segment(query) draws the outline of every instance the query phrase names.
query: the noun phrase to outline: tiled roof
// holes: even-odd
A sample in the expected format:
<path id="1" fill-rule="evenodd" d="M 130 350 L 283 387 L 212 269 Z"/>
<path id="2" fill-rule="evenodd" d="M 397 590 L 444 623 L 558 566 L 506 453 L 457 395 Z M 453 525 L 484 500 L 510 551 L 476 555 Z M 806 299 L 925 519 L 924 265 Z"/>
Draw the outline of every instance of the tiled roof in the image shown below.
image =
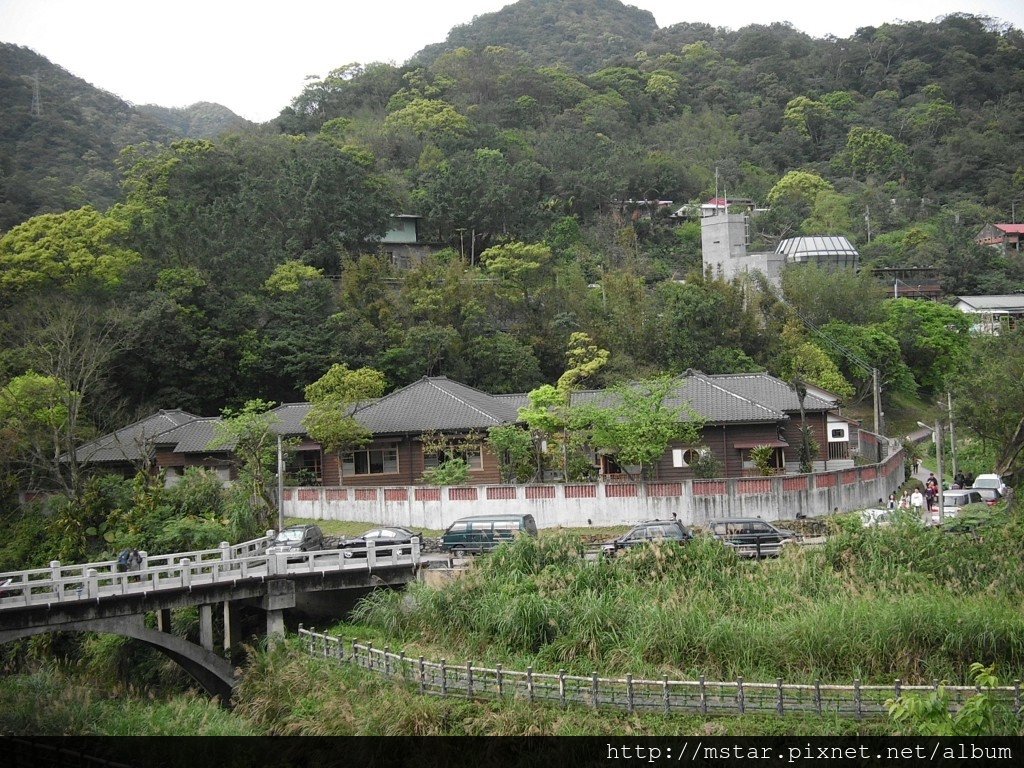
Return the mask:
<path id="1" fill-rule="evenodd" d="M 1008 234 L 1024 234 L 1024 224 L 1018 223 L 998 223 L 993 226 Z"/>
<path id="2" fill-rule="evenodd" d="M 788 418 L 781 408 L 773 407 L 723 384 L 720 376 L 710 376 L 699 372 L 689 371 L 678 379 L 677 386 L 666 399 L 665 404 L 672 408 L 690 407 L 706 422 L 712 424 L 742 422 L 757 423 L 782 421 Z M 574 393 L 573 404 L 586 402 L 602 406 L 614 405 L 615 393 L 607 389 Z"/>
<path id="3" fill-rule="evenodd" d="M 199 453 L 228 451 L 234 448 L 234 442 L 229 440 L 222 442 L 218 441 L 217 425 L 221 423 L 221 419 L 216 417 L 198 418 L 193 421 L 176 428 L 160 436 L 159 443 L 163 445 L 173 446 L 174 453 Z M 215 448 L 210 446 L 216 442 Z"/>
<path id="4" fill-rule="evenodd" d="M 725 374 L 712 377 L 716 383 L 740 395 L 775 409 L 786 412 L 799 411 L 800 406 L 796 391 L 785 382 L 766 373 L 745 373 L 741 374 Z M 803 405 L 806 411 L 824 411 L 835 407 L 830 403 L 808 391 Z"/>
<path id="5" fill-rule="evenodd" d="M 514 403 L 451 380 L 446 377 L 425 377 L 415 382 L 355 411 L 354 416 L 358 422 L 376 434 L 482 429 L 516 421 L 518 409 Z"/>
<path id="6" fill-rule="evenodd" d="M 179 409 L 171 410 L 161 410 L 150 416 L 83 445 L 76 450 L 76 459 L 80 463 L 123 462 L 136 462 L 145 459 L 162 435 L 182 425 L 201 418 Z"/>

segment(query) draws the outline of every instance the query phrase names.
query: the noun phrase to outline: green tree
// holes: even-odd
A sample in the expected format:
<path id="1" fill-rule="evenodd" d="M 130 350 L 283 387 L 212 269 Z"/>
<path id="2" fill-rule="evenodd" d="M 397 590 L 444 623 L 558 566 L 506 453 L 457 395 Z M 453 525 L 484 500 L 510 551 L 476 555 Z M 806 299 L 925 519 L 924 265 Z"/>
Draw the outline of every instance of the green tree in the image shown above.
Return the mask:
<path id="1" fill-rule="evenodd" d="M 306 387 L 305 394 L 311 405 L 310 411 L 303 420 L 303 425 L 310 436 L 321 444 L 323 450 L 341 455 L 369 443 L 373 433 L 357 421 L 353 415 L 355 408 L 361 403 L 380 397 L 386 389 L 386 380 L 379 371 L 365 367 L 353 371 L 344 364 L 334 364 L 320 379 Z"/>
<path id="2" fill-rule="evenodd" d="M 13 379 L 0 388 L 0 459 L 9 480 L 4 484 L 10 487 L 39 488 L 54 485 L 61 488 L 64 475 L 60 458 L 67 447 L 76 445 L 74 430 L 71 424 L 72 414 L 78 411 L 80 398 L 77 393 L 68 390 L 64 382 L 50 376 L 44 376 L 30 371 Z"/>
<path id="3" fill-rule="evenodd" d="M 276 521 L 276 509 L 275 496 L 277 465 L 277 437 L 273 429 L 277 418 L 268 412 L 274 407 L 274 403 L 257 399 L 248 401 L 241 409 L 225 408 L 210 447 L 230 450 L 238 468 L 237 485 L 244 489 L 254 516 L 263 530 L 273 527 Z"/>
<path id="4" fill-rule="evenodd" d="M 955 308 L 935 302 L 904 299 L 891 299 L 885 303 L 887 317 L 884 324 L 889 333 L 899 341 L 902 358 L 911 369 L 922 390 L 933 393 L 945 391 L 945 382 L 959 374 L 967 359 L 967 340 L 970 324 L 968 316 Z"/>
<path id="5" fill-rule="evenodd" d="M 896 179 L 907 170 L 910 158 L 907 147 L 891 136 L 877 129 L 854 126 L 849 132 L 843 157 L 855 176 L 862 178 L 874 178 L 882 181 Z"/>
<path id="6" fill-rule="evenodd" d="M 674 377 L 661 377 L 616 387 L 613 391 L 617 403 L 609 407 L 594 408 L 591 441 L 594 448 L 614 455 L 620 467 L 639 466 L 641 475 L 647 473 L 664 454 L 671 443 L 677 441 L 692 445 L 699 442 L 704 424 L 696 412 L 686 404 L 672 405 L 670 401 L 678 382 Z"/>
<path id="7" fill-rule="evenodd" d="M 140 261 L 141 255 L 123 245 L 128 228 L 125 222 L 116 217 L 103 215 L 91 207 L 86 207 L 58 214 L 46 214 L 35 217 L 13 228 L 0 239 L 0 289 L 13 293 L 52 287 L 64 287 L 85 290 L 92 288 L 110 288 L 119 284 L 129 269 Z"/>

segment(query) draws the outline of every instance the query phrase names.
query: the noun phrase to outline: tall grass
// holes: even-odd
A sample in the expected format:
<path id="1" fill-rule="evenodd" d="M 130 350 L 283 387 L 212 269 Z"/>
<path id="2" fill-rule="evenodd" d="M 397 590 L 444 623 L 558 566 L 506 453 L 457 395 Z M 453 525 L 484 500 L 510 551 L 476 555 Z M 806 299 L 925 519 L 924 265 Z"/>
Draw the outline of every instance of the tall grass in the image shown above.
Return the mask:
<path id="1" fill-rule="evenodd" d="M 613 559 L 583 560 L 580 539 L 566 534 L 537 540 L 524 538 L 481 559 L 467 576 L 438 588 L 415 585 L 404 594 L 378 593 L 360 605 L 355 620 L 381 633 L 393 647 L 412 644 L 427 654 L 551 670 L 564 668 L 573 673 L 633 674 L 691 677 L 848 681 L 928 683 L 935 679 L 962 682 L 970 662 L 996 663 L 1003 680 L 1024 676 L 1024 568 L 1024 532 L 1019 515 L 1003 513 L 982 534 L 956 535 L 907 523 L 886 529 L 864 529 L 853 519 L 838 519 L 824 548 L 795 550 L 774 561 L 744 562 L 711 538 L 700 538 L 683 547 L 670 545 L 638 548 Z"/>

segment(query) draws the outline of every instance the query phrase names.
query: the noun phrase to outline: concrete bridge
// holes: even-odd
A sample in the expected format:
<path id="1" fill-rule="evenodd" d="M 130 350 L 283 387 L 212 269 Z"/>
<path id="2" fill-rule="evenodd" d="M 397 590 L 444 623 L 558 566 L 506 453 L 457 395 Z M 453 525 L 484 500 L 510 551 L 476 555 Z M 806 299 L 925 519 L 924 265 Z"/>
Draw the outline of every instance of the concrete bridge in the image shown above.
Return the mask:
<path id="1" fill-rule="evenodd" d="M 115 560 L 67 566 L 55 561 L 47 568 L 0 574 L 0 643 L 50 632 L 100 632 L 132 637 L 159 650 L 184 668 L 204 689 L 228 703 L 237 678 L 230 659 L 241 638 L 242 611 L 265 613 L 265 633 L 284 635 L 284 611 L 291 609 L 328 610 L 340 616 L 339 608 L 372 588 L 404 585 L 415 579 L 420 560 L 418 541 L 398 547 L 382 545 L 310 552 L 281 553 L 267 552 L 273 531 L 265 537 L 233 546 L 223 542 L 219 548 L 151 557 L 143 553 L 139 569 L 120 573 Z M 190 606 L 199 607 L 200 641 L 198 645 L 170 632 L 171 610 Z M 214 608 L 221 610 L 223 620 L 215 626 L 220 636 L 215 644 Z M 155 627 L 147 626 L 146 615 L 155 614 Z"/>

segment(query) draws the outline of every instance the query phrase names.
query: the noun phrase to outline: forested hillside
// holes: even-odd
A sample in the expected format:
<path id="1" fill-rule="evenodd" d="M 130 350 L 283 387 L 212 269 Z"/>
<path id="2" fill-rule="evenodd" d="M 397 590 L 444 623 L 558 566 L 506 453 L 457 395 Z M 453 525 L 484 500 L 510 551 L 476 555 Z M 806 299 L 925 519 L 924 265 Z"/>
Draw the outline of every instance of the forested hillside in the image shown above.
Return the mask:
<path id="1" fill-rule="evenodd" d="M 0 240 L 0 288 L 7 313 L 0 378 L 36 392 L 75 394 L 73 439 L 151 408 L 178 407 L 209 415 L 251 399 L 294 400 L 334 362 L 376 368 L 394 388 L 427 374 L 444 374 L 492 392 L 522 391 L 559 378 L 571 335 L 583 331 L 610 359 L 591 386 L 661 372 L 767 370 L 786 379 L 797 375 L 856 400 L 870 389 L 863 362 L 881 370 L 885 398 L 936 394 L 976 373 L 963 317 L 943 304 L 888 300 L 869 272 L 829 274 L 813 269 L 787 271 L 781 298 L 755 281 L 731 284 L 701 274 L 699 224 L 667 217 L 670 210 L 724 191 L 771 207 L 755 219 L 754 243 L 767 247 L 794 233 L 847 235 L 860 249 L 865 266 L 933 267 L 947 294 L 1024 291 L 1024 264 L 972 241 L 984 223 L 1008 220 L 1024 193 L 1024 34 L 971 15 L 862 29 L 848 39 L 814 39 L 784 24 L 726 30 L 688 23 L 658 30 L 649 14 L 609 0 L 525 0 L 457 30 L 409 64 L 346 64 L 307 86 L 264 131 L 167 144 L 168 133 L 119 102 L 59 93 L 65 79 L 40 83 L 44 120 L 30 114 L 37 56 L 5 45 L 4 79 L 3 236 Z M 375 246 L 395 212 L 423 216 L 419 236 L 438 252 L 401 272 Z M 1014 433 L 1016 409 L 1000 406 L 977 418 L 997 441 Z M 75 139 L 89 125 L 103 125 L 109 139 L 101 150 Z M 49 353 L 74 348 L 82 375 L 68 379 L 69 362 Z M 118 160 L 124 184 L 118 190 L 110 164 L 121 145 L 138 143 Z M 794 308 L 822 329 L 829 342 L 798 321 Z M 27 371 L 50 378 L 29 387 Z"/>
<path id="2" fill-rule="evenodd" d="M 27 48 L 0 42 L 0 233 L 36 214 L 68 210 L 88 203 L 104 210 L 120 198 L 121 177 L 115 163 L 122 148 L 145 142 L 165 143 L 185 136 L 208 137 L 247 126 L 247 122 L 219 105 L 197 104 L 183 110 L 133 106 L 118 97 L 89 84 Z"/>

